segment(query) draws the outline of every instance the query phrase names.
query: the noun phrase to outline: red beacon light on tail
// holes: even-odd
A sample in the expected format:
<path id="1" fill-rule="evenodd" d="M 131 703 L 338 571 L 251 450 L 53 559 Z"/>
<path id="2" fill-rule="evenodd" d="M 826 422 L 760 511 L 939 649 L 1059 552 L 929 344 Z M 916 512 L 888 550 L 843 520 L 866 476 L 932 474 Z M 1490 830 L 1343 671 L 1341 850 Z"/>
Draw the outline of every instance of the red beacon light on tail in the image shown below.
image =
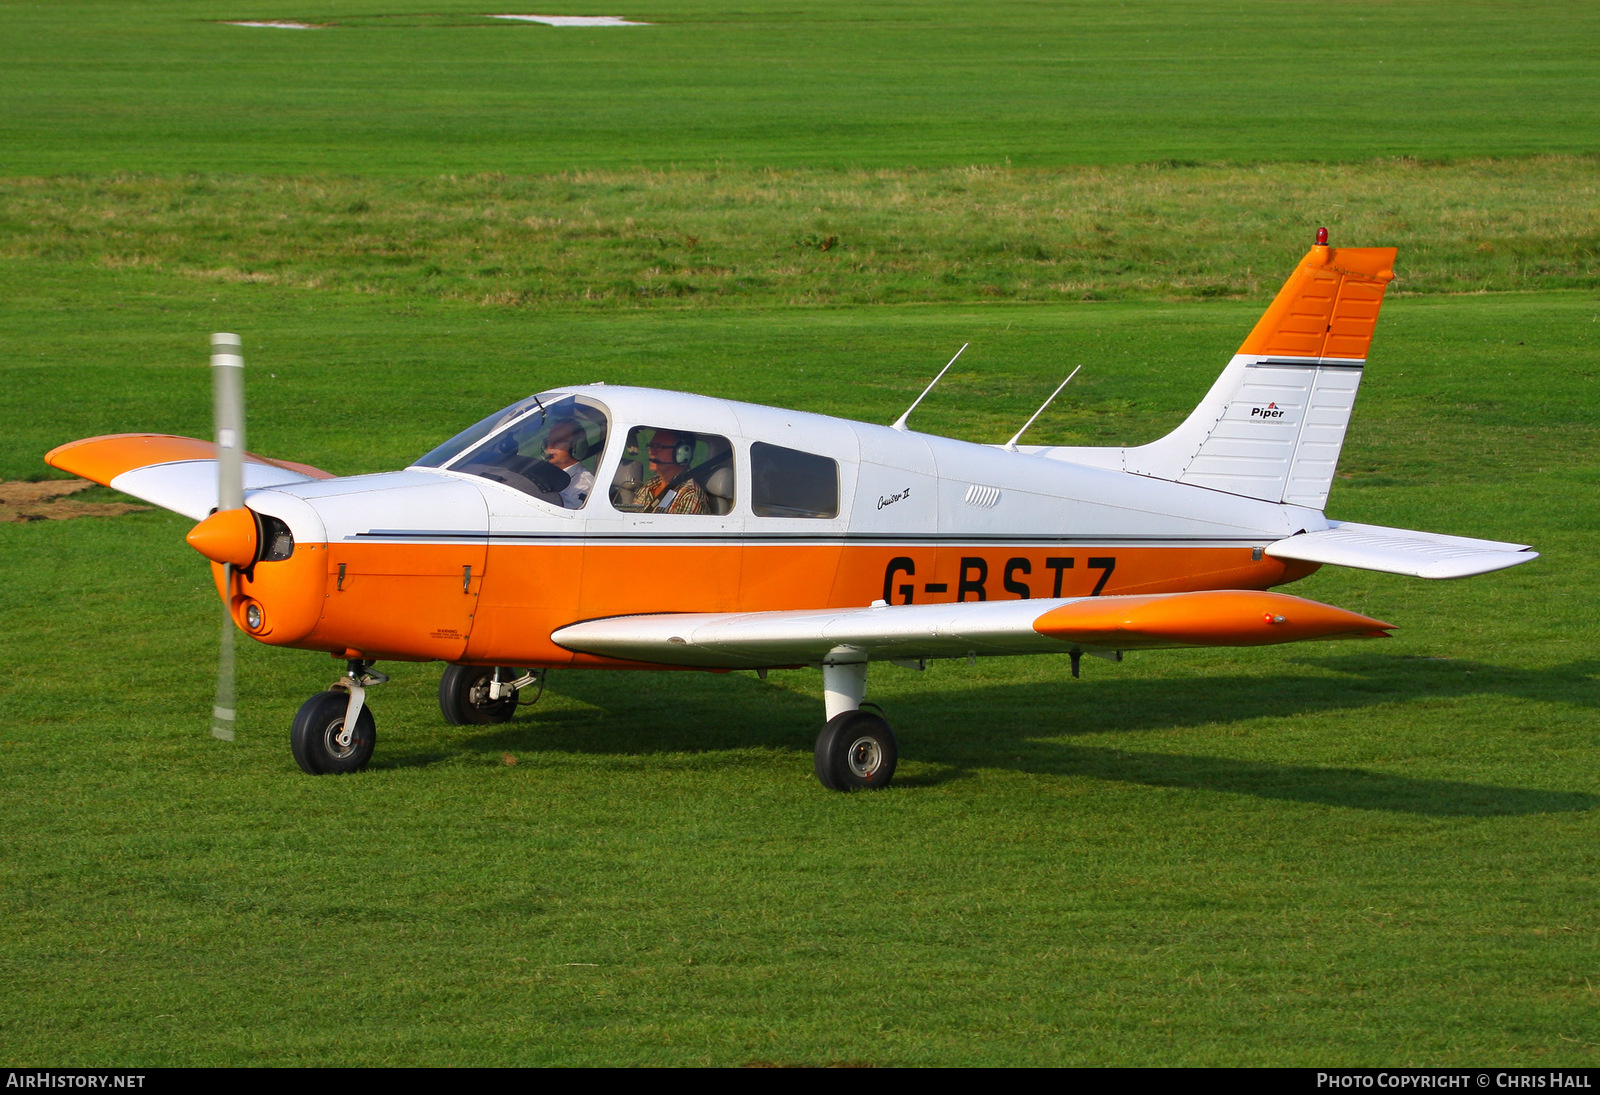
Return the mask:
<path id="1" fill-rule="evenodd" d="M 1315 243 L 1318 246 L 1328 246 L 1328 229 L 1325 227 L 1319 227 L 1316 232 Z"/>

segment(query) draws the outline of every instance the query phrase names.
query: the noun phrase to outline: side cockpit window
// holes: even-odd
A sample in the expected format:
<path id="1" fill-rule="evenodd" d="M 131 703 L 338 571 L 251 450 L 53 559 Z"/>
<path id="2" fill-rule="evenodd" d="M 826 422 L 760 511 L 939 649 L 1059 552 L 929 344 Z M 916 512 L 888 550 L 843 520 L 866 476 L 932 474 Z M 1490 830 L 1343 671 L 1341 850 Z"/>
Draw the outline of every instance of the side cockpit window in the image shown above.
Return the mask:
<path id="1" fill-rule="evenodd" d="M 751 447 L 752 509 L 757 516 L 778 517 L 835 518 L 839 511 L 839 476 L 837 462 L 831 458 L 757 441 Z"/>
<path id="2" fill-rule="evenodd" d="M 445 465 L 451 470 L 498 482 L 562 508 L 582 509 L 594 488 L 595 472 L 605 448 L 608 419 L 603 409 L 591 401 L 578 397 L 530 398 L 460 435 L 466 437 L 481 429 L 467 444 L 489 436 L 466 454 Z"/>
<path id="3" fill-rule="evenodd" d="M 735 502 L 735 485 L 731 443 L 724 437 L 671 428 L 640 426 L 630 430 L 622 460 L 612 482 L 609 495 L 615 507 L 626 512 L 717 515 L 729 513 Z"/>

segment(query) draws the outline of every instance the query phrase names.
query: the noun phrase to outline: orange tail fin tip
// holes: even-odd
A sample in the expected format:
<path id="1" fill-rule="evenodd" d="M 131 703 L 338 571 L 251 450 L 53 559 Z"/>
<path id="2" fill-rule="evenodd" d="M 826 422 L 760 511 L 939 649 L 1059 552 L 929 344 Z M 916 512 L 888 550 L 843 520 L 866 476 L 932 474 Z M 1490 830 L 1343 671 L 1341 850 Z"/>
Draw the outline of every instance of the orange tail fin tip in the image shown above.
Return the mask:
<path id="1" fill-rule="evenodd" d="M 1385 289 L 1394 276 L 1393 269 L 1397 248 L 1333 248 L 1328 245 L 1326 229 L 1318 229 L 1317 242 L 1300 263 L 1238 350 L 1242 354 L 1313 358 L 1365 359 L 1371 341 Z"/>

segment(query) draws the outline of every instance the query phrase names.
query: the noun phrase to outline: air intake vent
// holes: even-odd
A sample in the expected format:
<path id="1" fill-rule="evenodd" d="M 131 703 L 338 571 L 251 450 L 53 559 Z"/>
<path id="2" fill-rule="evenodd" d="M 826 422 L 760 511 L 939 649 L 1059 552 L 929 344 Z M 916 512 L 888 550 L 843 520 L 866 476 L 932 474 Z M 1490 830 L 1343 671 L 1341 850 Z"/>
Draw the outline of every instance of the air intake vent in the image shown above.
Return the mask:
<path id="1" fill-rule="evenodd" d="M 1001 496 L 1001 491 L 997 488 L 988 486 L 970 485 L 963 499 L 966 504 L 985 509 L 993 508 L 998 502 Z"/>
<path id="2" fill-rule="evenodd" d="M 282 561 L 291 557 L 294 550 L 294 539 L 286 523 L 275 517 L 263 514 L 257 514 L 260 527 L 260 543 L 258 561 Z"/>

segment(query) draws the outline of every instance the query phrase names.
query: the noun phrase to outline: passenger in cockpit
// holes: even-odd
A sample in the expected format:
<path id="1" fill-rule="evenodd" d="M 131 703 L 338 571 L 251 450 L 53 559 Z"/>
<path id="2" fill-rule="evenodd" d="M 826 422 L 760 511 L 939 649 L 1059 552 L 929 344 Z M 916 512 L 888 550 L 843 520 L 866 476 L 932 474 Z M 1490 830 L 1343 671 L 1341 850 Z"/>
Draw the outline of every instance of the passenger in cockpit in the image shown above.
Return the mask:
<path id="1" fill-rule="evenodd" d="M 657 428 L 647 446 L 651 473 L 637 492 L 635 503 L 646 512 L 681 514 L 703 514 L 708 512 L 706 498 L 699 485 L 689 474 L 696 439 L 692 433 Z"/>
<path id="2" fill-rule="evenodd" d="M 572 419 L 560 419 L 552 424 L 544 443 L 545 460 L 555 468 L 565 472 L 569 478 L 568 485 L 559 492 L 562 506 L 571 509 L 582 508 L 593 487 L 594 475 L 578 460 L 587 443 L 587 436 L 580 425 Z"/>

